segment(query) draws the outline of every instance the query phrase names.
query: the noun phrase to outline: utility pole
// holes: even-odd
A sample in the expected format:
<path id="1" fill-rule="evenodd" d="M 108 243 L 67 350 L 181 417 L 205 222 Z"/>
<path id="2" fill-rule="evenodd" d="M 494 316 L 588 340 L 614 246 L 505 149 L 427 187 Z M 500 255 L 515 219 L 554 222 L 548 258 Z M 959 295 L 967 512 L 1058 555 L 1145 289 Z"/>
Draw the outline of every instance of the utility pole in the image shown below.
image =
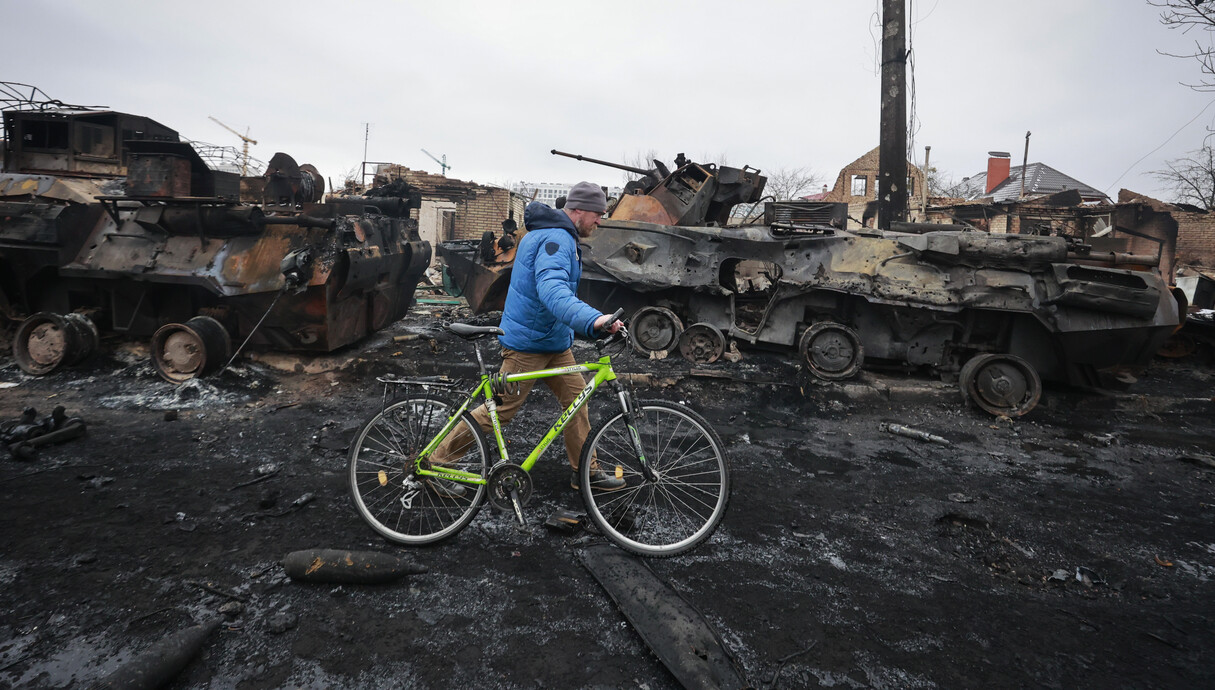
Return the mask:
<path id="1" fill-rule="evenodd" d="M 931 146 L 925 146 L 925 154 L 923 174 L 923 182 L 921 188 L 921 222 L 927 222 L 927 216 L 926 214 L 929 182 L 930 160 Z"/>
<path id="2" fill-rule="evenodd" d="M 883 7 L 882 22 L 881 103 L 878 185 L 877 194 L 878 211 L 877 220 L 879 229 L 888 230 L 892 222 L 905 221 L 907 213 L 907 152 L 905 16 L 904 0 L 882 0 Z"/>
<path id="3" fill-rule="evenodd" d="M 1023 164 L 1020 177 L 1021 177 L 1021 186 L 1019 199 L 1023 199 L 1025 196 L 1025 184 L 1027 173 L 1027 167 L 1029 143 L 1031 132 L 1027 130 L 1025 140 L 1025 146 L 1023 160 Z"/>

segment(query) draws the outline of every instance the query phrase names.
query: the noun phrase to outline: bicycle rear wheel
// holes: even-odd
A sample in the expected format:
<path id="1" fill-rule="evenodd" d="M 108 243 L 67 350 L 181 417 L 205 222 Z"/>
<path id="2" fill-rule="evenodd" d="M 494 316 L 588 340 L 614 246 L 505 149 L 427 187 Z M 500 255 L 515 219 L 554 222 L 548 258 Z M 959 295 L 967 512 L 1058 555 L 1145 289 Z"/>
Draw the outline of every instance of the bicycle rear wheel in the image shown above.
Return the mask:
<path id="1" fill-rule="evenodd" d="M 456 407 L 449 401 L 431 396 L 418 396 L 395 401 L 364 424 L 356 435 L 349 454 L 349 480 L 351 495 L 359 514 L 377 533 L 394 542 L 413 545 L 432 543 L 456 534 L 473 519 L 485 496 L 485 486 L 443 481 L 417 475 L 415 457 L 439 433 Z M 484 436 L 466 411 L 449 434 L 460 434 L 457 438 L 469 439 L 448 452 L 443 466 L 486 476 L 489 452 Z"/>
<path id="2" fill-rule="evenodd" d="M 654 472 L 654 480 L 645 479 L 622 412 L 601 422 L 590 432 L 580 458 L 580 485 L 589 517 L 604 535 L 626 550 L 644 556 L 667 557 L 685 553 L 707 540 L 724 517 L 731 491 L 729 466 L 723 445 L 709 424 L 699 414 L 675 402 L 641 401 L 633 418 L 648 465 Z M 591 475 L 597 461 L 598 469 L 626 480 L 625 487 L 607 492 L 593 487 Z"/>

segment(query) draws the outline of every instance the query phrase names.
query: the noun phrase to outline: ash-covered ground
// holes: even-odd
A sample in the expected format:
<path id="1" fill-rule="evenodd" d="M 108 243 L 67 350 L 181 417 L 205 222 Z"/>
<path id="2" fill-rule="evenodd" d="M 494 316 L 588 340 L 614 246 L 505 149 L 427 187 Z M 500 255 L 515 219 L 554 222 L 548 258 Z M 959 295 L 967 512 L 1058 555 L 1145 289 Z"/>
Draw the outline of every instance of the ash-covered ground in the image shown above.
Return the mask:
<path id="1" fill-rule="evenodd" d="M 15 420 L 28 405 L 44 416 L 57 404 L 88 422 L 87 437 L 43 449 L 34 461 L 0 460 L 0 687 L 86 687 L 168 634 L 216 616 L 225 620 L 170 688 L 671 688 L 679 686 L 580 563 L 577 550 L 600 537 L 554 532 L 541 524 L 555 509 L 580 507 L 557 443 L 536 468 L 528 534 L 489 507 L 458 537 L 433 547 L 405 549 L 380 540 L 356 515 L 346 491 L 346 453 L 355 429 L 383 403 L 379 374 L 471 374 L 471 348 L 439 327 L 455 312 L 419 313 L 353 348 L 327 357 L 260 356 L 217 378 L 175 387 L 158 379 L 136 348 L 104 341 L 102 355 L 85 365 L 36 379 L 23 375 L 8 357 L 1 365 L 0 420 Z M 619 359 L 621 370 L 654 374 L 639 395 L 685 401 L 715 424 L 731 456 L 735 483 L 731 508 L 714 539 L 690 555 L 647 563 L 715 627 L 751 686 L 795 688 L 1170 688 L 1215 686 L 1215 443 L 1211 367 L 1197 362 L 1159 360 L 1128 392 L 1100 394 L 1048 387 L 1039 408 L 1021 420 L 1000 420 L 964 406 L 956 389 L 922 375 L 868 372 L 843 386 L 808 383 L 788 358 L 748 352 L 740 363 L 694 368 L 681 360 Z M 290 551 L 319 547 L 404 553 L 430 572 L 375 586 L 303 584 L 288 579 L 278 561 Z M 539 386 L 508 432 L 519 448 L 539 438 L 557 406 Z M 880 432 L 881 422 L 894 422 L 946 437 L 948 446 Z"/>

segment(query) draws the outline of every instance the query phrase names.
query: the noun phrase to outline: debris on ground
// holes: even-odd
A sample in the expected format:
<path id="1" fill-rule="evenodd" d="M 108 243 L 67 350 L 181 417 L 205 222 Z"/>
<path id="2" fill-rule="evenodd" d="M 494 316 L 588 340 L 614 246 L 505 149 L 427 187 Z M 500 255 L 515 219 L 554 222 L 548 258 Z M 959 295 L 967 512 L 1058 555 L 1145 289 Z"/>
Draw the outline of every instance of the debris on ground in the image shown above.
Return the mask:
<path id="1" fill-rule="evenodd" d="M 878 426 L 879 430 L 908 438 L 937 443 L 944 445 L 950 445 L 950 441 L 943 437 L 920 430 L 893 423 L 882 422 Z"/>

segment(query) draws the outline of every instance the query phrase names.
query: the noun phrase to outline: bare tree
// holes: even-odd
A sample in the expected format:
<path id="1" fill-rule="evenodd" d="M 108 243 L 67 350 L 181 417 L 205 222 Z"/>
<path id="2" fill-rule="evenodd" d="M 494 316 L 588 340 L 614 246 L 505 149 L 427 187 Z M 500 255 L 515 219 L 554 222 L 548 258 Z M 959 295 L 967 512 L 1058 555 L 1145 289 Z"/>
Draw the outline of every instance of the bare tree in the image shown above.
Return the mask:
<path id="1" fill-rule="evenodd" d="M 819 191 L 817 187 L 823 183 L 822 177 L 812 169 L 807 167 L 788 168 L 783 167 L 768 171 L 765 193 L 772 196 L 777 201 L 795 200 L 802 196 Z"/>
<path id="2" fill-rule="evenodd" d="M 635 152 L 631 155 L 625 156 L 620 162 L 631 167 L 649 170 L 655 168 L 653 160 L 657 157 L 656 151 L 652 149 L 643 152 L 639 151 Z M 631 181 L 642 178 L 641 174 L 625 171 L 623 171 L 625 184 Z"/>
<path id="3" fill-rule="evenodd" d="M 1185 84 L 1191 88 L 1200 91 L 1215 91 L 1215 48 L 1211 41 L 1212 33 L 1215 29 L 1215 3 L 1208 0 L 1146 0 L 1150 5 L 1161 9 L 1160 20 L 1162 24 L 1171 29 L 1178 29 L 1184 34 L 1197 29 L 1200 38 L 1196 38 L 1193 51 L 1186 53 L 1172 53 L 1156 51 L 1164 55 L 1195 60 L 1199 63 L 1202 79 L 1197 83 Z"/>
<path id="4" fill-rule="evenodd" d="M 961 181 L 957 181 L 947 173 L 934 166 L 929 166 L 925 171 L 929 197 L 969 198 L 971 189 L 968 183 L 968 178 Z"/>
<path id="5" fill-rule="evenodd" d="M 1208 145 L 1188 156 L 1167 162 L 1165 169 L 1154 171 L 1151 174 L 1167 186 L 1173 195 L 1173 201 L 1202 207 L 1207 210 L 1215 209 L 1215 151 Z"/>

